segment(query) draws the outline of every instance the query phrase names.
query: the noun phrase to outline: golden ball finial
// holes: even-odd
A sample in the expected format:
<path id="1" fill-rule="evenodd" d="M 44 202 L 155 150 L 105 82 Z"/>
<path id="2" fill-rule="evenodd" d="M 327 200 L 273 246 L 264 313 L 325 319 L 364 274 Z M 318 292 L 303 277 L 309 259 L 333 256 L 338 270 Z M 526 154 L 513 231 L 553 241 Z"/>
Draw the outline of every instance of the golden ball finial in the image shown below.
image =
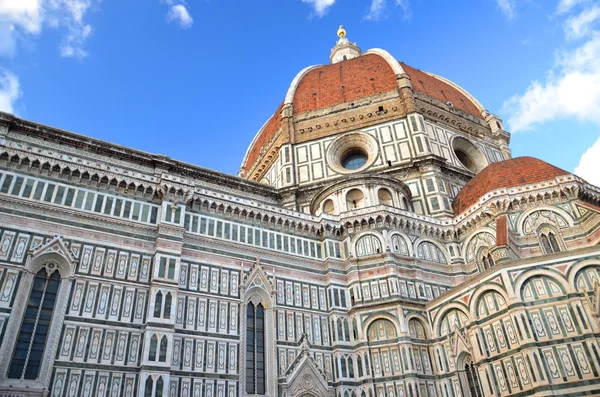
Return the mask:
<path id="1" fill-rule="evenodd" d="M 343 27 L 341 24 L 337 32 L 338 37 L 343 38 L 346 36 L 346 31 Z"/>

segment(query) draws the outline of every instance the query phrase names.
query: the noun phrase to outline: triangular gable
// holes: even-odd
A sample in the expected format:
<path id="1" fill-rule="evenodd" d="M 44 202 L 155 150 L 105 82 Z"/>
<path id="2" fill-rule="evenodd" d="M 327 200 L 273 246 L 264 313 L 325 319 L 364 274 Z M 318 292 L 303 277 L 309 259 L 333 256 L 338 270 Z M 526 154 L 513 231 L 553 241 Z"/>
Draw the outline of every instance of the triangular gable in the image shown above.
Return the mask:
<path id="1" fill-rule="evenodd" d="M 261 288 L 268 292 L 270 296 L 275 290 L 265 271 L 258 258 L 257 257 L 257 261 L 253 264 L 248 273 L 244 279 L 242 285 L 244 291 L 248 290 L 255 287 Z"/>
<path id="2" fill-rule="evenodd" d="M 302 337 L 302 349 L 300 353 L 292 363 L 285 373 L 285 382 L 283 386 L 283 396 L 294 396 L 301 395 L 305 393 L 321 397 L 334 397 L 332 388 L 329 387 L 325 374 L 321 371 L 309 352 L 309 346 L 305 336 Z"/>
<path id="3" fill-rule="evenodd" d="M 66 259 L 70 264 L 74 264 L 76 261 L 73 253 L 67 246 L 63 240 L 61 235 L 59 234 L 52 238 L 46 243 L 37 247 L 32 251 L 30 251 L 30 258 L 34 259 L 46 254 L 56 254 L 60 255 Z"/>
<path id="4" fill-rule="evenodd" d="M 471 345 L 465 330 L 463 329 L 459 329 L 455 324 L 453 334 L 451 337 L 451 342 L 454 342 L 454 346 L 452 346 L 452 350 L 454 357 L 459 357 L 460 353 L 465 352 L 471 354 Z"/>

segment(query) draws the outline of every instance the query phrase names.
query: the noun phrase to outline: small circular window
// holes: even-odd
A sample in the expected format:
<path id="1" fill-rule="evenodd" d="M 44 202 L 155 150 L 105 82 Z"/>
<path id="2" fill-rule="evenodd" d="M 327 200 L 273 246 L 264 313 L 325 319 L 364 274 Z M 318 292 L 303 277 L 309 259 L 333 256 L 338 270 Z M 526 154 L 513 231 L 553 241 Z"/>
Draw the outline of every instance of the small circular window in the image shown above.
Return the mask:
<path id="1" fill-rule="evenodd" d="M 342 167 L 348 170 L 357 170 L 363 167 L 366 163 L 368 159 L 368 155 L 363 151 L 359 149 L 353 149 L 347 153 L 342 157 L 341 162 Z"/>
<path id="2" fill-rule="evenodd" d="M 329 146 L 327 150 L 327 158 L 328 164 L 334 172 L 341 174 L 348 174 L 358 172 L 365 170 L 377 160 L 378 156 L 378 148 L 377 141 L 367 133 L 354 132 L 344 134 L 333 141 Z"/>

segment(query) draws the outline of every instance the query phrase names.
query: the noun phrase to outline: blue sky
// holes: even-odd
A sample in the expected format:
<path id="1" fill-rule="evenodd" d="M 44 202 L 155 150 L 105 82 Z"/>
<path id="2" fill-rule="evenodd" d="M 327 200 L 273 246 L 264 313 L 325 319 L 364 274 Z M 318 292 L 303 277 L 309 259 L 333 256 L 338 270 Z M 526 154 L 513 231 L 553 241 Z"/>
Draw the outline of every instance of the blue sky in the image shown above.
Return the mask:
<path id="1" fill-rule="evenodd" d="M 308 65 L 327 63 L 340 23 L 346 27 L 349 39 L 365 50 L 376 47 L 385 49 L 399 60 L 455 81 L 473 94 L 491 112 L 501 116 L 512 135 L 513 156 L 529 155 L 539 157 L 600 185 L 600 77 L 600 3 L 589 0 L 467 0 L 264 0 L 259 2 L 236 0 L 148 0 L 140 1 L 92 0 L 0 0 L 0 109 L 34 121 L 233 174 L 237 173 L 246 149 L 258 129 L 279 106 L 295 74 Z"/>

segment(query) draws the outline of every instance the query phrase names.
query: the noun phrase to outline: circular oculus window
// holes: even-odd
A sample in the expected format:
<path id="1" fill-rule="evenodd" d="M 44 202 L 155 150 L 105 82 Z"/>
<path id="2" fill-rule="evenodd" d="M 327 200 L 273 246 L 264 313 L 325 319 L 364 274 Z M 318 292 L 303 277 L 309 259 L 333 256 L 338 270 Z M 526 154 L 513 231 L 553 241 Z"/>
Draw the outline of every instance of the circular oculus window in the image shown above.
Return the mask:
<path id="1" fill-rule="evenodd" d="M 341 159 L 341 163 L 342 167 L 348 170 L 353 171 L 357 170 L 361 168 L 366 164 L 368 160 L 368 156 L 363 150 L 359 149 L 351 149 L 348 153 L 344 154 Z"/>
<path id="2" fill-rule="evenodd" d="M 377 143 L 373 137 L 366 133 L 348 133 L 341 136 L 332 142 L 328 148 L 327 153 L 327 159 L 330 167 L 335 171 L 341 174 L 346 174 L 360 171 L 365 169 L 371 165 L 377 159 Z"/>

